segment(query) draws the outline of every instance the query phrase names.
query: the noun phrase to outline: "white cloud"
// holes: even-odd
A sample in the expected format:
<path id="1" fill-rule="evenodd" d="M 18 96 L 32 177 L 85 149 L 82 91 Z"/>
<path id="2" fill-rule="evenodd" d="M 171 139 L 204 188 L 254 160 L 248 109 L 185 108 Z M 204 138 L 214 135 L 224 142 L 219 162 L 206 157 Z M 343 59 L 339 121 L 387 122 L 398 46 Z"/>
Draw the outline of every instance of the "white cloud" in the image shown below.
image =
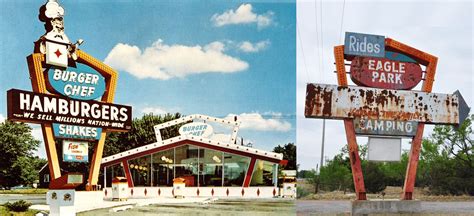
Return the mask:
<path id="1" fill-rule="evenodd" d="M 161 115 L 166 114 L 169 112 L 164 109 L 165 108 L 159 107 L 146 107 L 142 109 L 142 113 L 147 114 L 152 113 L 156 115 Z"/>
<path id="2" fill-rule="evenodd" d="M 238 116 L 238 120 L 241 121 L 240 129 L 246 129 L 262 131 L 277 131 L 286 132 L 291 130 L 291 124 L 288 122 L 281 119 L 281 113 L 274 113 L 265 120 L 264 116 L 258 113 L 243 113 L 238 115 L 234 114 L 229 114 L 225 119 L 232 119 L 236 116 Z"/>
<path id="3" fill-rule="evenodd" d="M 5 117 L 1 114 L 0 115 L 0 123 L 4 122 L 5 121 Z"/>
<path id="4" fill-rule="evenodd" d="M 273 23 L 273 18 L 274 14 L 271 10 L 263 14 L 257 14 L 252 11 L 253 8 L 251 4 L 241 4 L 235 11 L 231 9 L 221 14 L 214 14 L 211 19 L 215 26 L 220 27 L 225 25 L 238 24 L 249 24 L 256 23 L 258 28 L 267 27 Z"/>
<path id="5" fill-rule="evenodd" d="M 247 41 L 241 42 L 239 46 L 239 50 L 243 51 L 244 52 L 252 52 L 252 53 L 261 51 L 261 50 L 265 49 L 270 45 L 270 41 L 268 40 L 264 40 L 266 41 L 261 41 L 254 44 L 250 43 L 252 42 Z"/>
<path id="6" fill-rule="evenodd" d="M 141 79 L 149 78 L 165 80 L 177 77 L 184 77 L 188 75 L 194 74 L 214 72 L 223 73 L 232 73 L 245 70 L 249 67 L 248 63 L 237 58 L 224 54 L 225 46 L 222 42 L 215 41 L 202 47 L 198 45 L 194 46 L 188 46 L 176 44 L 172 45 L 167 45 L 160 39 L 148 47 L 141 51 L 137 46 L 121 43 L 117 44 L 109 53 L 104 62 L 117 70 L 123 70 Z"/>

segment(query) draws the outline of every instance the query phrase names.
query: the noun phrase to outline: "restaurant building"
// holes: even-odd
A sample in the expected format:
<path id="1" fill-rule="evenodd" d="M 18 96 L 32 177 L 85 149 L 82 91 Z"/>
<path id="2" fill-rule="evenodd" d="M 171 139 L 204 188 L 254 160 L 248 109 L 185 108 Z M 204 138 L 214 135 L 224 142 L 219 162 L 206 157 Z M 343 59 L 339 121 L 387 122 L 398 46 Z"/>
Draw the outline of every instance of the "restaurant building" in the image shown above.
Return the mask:
<path id="1" fill-rule="evenodd" d="M 105 191 L 105 197 L 110 196 L 113 177 L 126 177 L 131 197 L 149 197 L 174 196 L 173 179 L 180 178 L 185 179 L 184 195 L 189 196 L 245 197 L 274 197 L 279 195 L 278 182 L 278 166 L 286 163 L 282 154 L 256 149 L 237 141 L 237 134 L 240 123 L 236 117 L 232 120 L 215 118 L 203 115 L 195 114 L 154 126 L 157 142 L 146 145 L 103 158 L 102 163 Z M 166 133 L 167 128 L 179 128 L 179 135 L 162 141 L 161 133 Z M 230 128 L 231 133 L 227 134 L 213 132 Z"/>

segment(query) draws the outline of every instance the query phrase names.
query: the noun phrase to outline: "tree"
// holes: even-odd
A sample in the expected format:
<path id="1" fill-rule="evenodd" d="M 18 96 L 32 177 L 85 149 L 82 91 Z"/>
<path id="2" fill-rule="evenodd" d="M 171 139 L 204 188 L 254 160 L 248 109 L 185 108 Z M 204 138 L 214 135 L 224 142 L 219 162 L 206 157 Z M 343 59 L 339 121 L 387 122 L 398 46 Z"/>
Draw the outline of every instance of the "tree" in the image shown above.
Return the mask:
<path id="1" fill-rule="evenodd" d="M 351 170 L 347 168 L 346 160 L 342 159 L 342 157 L 338 158 L 338 154 L 333 160 L 327 162 L 326 166 L 321 167 L 319 178 L 319 182 L 322 188 L 326 190 L 344 190 L 351 188 L 352 183 L 352 179 Z"/>
<path id="2" fill-rule="evenodd" d="M 474 195 L 474 148 L 472 122 L 474 119 L 474 115 L 472 115 L 462 123 L 457 130 L 450 126 L 436 126 L 430 138 L 424 140 L 423 145 L 422 158 L 427 162 L 427 172 L 429 177 L 428 182 L 431 191 L 436 194 L 455 194 L 453 195 L 465 194 Z"/>
<path id="3" fill-rule="evenodd" d="M 297 169 L 296 162 L 296 145 L 295 147 L 294 143 L 288 143 L 283 146 L 277 145 L 279 146 L 274 147 L 273 151 L 277 153 L 279 153 L 283 154 L 283 159 L 288 160 L 288 162 L 284 169 L 289 170 L 295 170 Z"/>
<path id="4" fill-rule="evenodd" d="M 316 175 L 316 170 L 314 169 L 310 169 L 312 170 L 302 170 L 298 171 L 298 175 L 297 173 L 298 178 L 306 179 L 311 180 L 309 179 L 314 179 L 317 174 Z"/>
<path id="5" fill-rule="evenodd" d="M 104 156 L 108 156 L 155 142 L 156 142 L 156 138 L 153 126 L 180 118 L 182 117 L 180 113 L 161 115 L 155 115 L 151 113 L 144 115 L 140 118 L 133 119 L 132 124 L 132 128 L 127 132 L 112 132 L 107 134 L 106 142 L 104 149 Z M 179 124 L 168 128 L 162 129 L 161 134 L 164 140 L 179 135 L 179 127 L 183 124 Z"/>
<path id="6" fill-rule="evenodd" d="M 36 140 L 31 134 L 32 128 L 24 123 L 16 123 L 7 120 L 0 124 L 0 152 L 2 152 L 2 160 L 0 160 L 0 186 L 7 188 L 18 185 L 31 183 L 38 178 L 37 175 L 37 164 L 33 156 L 33 152 L 38 148 L 40 141 Z"/>

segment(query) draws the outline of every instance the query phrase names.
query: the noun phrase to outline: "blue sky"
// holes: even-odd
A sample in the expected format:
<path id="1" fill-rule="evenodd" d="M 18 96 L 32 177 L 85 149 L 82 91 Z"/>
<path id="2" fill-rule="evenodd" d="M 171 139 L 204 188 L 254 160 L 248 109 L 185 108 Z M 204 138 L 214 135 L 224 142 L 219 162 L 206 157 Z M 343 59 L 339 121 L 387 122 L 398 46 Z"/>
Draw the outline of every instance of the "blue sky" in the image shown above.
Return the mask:
<path id="1" fill-rule="evenodd" d="M 295 141 L 296 133 L 296 5 L 292 3 L 252 3 L 213 1 L 135 1 L 83 1 L 79 2 L 67 1 L 59 1 L 65 10 L 65 32 L 71 41 L 84 38 L 84 44 L 79 48 L 114 67 L 119 73 L 115 103 L 133 105 L 135 118 L 146 112 L 179 112 L 185 114 L 199 113 L 219 117 L 225 117 L 230 114 L 242 115 L 243 125 L 239 135 L 253 142 L 255 147 L 270 150 L 276 145 Z M 33 44 L 44 32 L 43 24 L 38 19 L 38 10 L 43 2 L 6 2 L 1 3 L 0 24 L 2 43 L 0 43 L 0 90 L 3 95 L 0 99 L 0 117 L 6 117 L 6 91 L 11 88 L 31 90 L 25 57 L 33 52 Z M 42 137 L 39 128 L 35 127 L 35 136 Z M 39 155 L 44 157 L 44 150 L 40 150 Z"/>

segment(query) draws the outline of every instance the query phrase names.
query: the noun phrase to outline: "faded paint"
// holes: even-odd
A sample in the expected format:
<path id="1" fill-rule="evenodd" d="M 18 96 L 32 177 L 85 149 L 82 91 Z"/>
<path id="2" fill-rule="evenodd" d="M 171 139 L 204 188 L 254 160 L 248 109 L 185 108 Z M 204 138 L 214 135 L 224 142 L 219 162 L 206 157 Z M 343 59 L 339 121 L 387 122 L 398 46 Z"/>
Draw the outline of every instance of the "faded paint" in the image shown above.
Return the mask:
<path id="1" fill-rule="evenodd" d="M 352 81 L 358 85 L 362 86 L 391 89 L 402 89 L 406 90 L 414 88 L 422 79 L 422 71 L 421 66 L 415 63 L 396 61 L 384 58 L 364 57 L 356 57 L 352 60 L 350 69 Z"/>
<path id="2" fill-rule="evenodd" d="M 381 57 L 385 57 L 385 36 L 365 34 L 350 32 L 345 32 L 344 54 L 347 55 L 366 56 Z"/>
<path id="3" fill-rule="evenodd" d="M 382 120 L 362 118 L 355 118 L 354 121 L 355 130 L 356 134 L 361 135 L 373 135 L 396 136 L 400 136 L 413 137 L 415 136 L 418 123 L 417 122 L 407 121 Z"/>
<path id="4" fill-rule="evenodd" d="M 401 53 L 388 51 L 385 51 L 385 58 L 396 61 L 406 62 L 417 63 L 417 61 L 410 57 Z"/>
<path id="5" fill-rule="evenodd" d="M 409 121 L 424 122 L 430 124 L 459 124 L 459 111 L 458 98 L 456 95 L 396 90 L 381 89 L 361 87 L 345 87 L 333 85 L 319 84 L 308 84 L 305 108 L 305 116 L 309 118 L 325 118 L 340 119 L 362 117 L 366 117 L 372 119 L 388 120 Z"/>

